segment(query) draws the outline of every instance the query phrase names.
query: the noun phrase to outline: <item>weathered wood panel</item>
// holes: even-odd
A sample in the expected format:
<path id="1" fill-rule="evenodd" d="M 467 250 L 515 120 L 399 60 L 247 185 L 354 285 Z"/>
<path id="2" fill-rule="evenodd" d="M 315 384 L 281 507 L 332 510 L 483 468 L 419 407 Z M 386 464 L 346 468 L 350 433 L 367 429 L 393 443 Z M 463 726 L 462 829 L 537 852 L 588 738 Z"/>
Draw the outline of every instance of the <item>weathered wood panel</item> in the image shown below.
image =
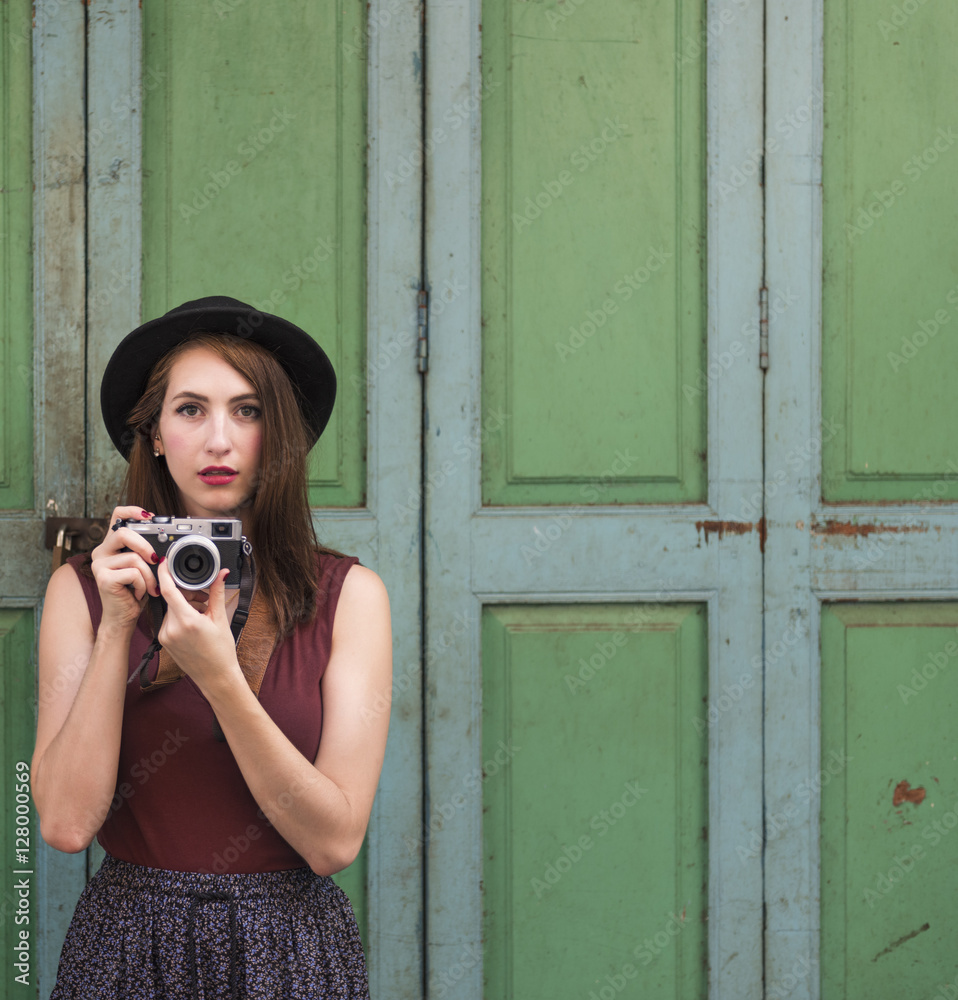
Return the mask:
<path id="1" fill-rule="evenodd" d="M 887 996 L 946 996 L 957 989 L 953 926 L 954 878 L 958 857 L 958 770 L 954 742 L 954 720 L 958 707 L 958 604 L 918 603 L 827 605 L 822 614 L 822 720 L 820 769 L 811 782 L 796 789 L 797 798 L 821 789 L 822 965 L 822 1000 Z"/>
<path id="2" fill-rule="evenodd" d="M 684 44 L 702 31 L 703 2 L 583 5 L 560 3 L 484 3 L 482 113 L 483 500 L 486 504 L 633 503 L 704 500 L 706 493 L 706 394 L 698 377 L 705 368 L 706 211 L 705 192 L 705 60 L 681 58 Z M 457 120 L 455 104 L 443 120 Z"/>
<path id="3" fill-rule="evenodd" d="M 958 455 L 951 431 L 958 419 L 958 398 L 953 390 L 953 373 L 958 365 L 958 276 L 954 264 L 958 241 L 958 119 L 952 98 L 958 88 L 958 7 L 922 4 L 892 5 L 879 0 L 834 1 L 824 4 L 823 301 L 823 417 L 836 428 L 823 439 L 823 494 L 827 500 L 913 500 L 934 484 L 937 499 L 958 500 Z"/>
<path id="4" fill-rule="evenodd" d="M 32 221 L 31 76 L 29 9 L 26 4 L 4 4 L 0 12 L 0 423 L 0 509 L 8 511 L 33 507 L 33 337 L 31 282 Z"/>
<path id="5" fill-rule="evenodd" d="M 365 6 L 356 4 L 227 3 L 199 5 L 178 0 L 144 8 L 143 267 L 143 313 L 151 318 L 187 300 L 213 294 L 230 295 L 299 324 L 323 345 L 335 367 L 341 388 L 331 422 L 313 456 L 311 498 L 313 505 L 355 507 L 364 505 L 366 432 L 364 304 L 366 99 L 364 47 Z"/>
<path id="6" fill-rule="evenodd" d="M 483 767 L 463 781 L 463 797 L 482 790 L 484 808 L 485 996 L 586 997 L 590 995 L 653 998 L 703 997 L 707 991 L 708 831 L 707 725 L 693 726 L 708 696 L 707 632 L 703 605 L 522 605 L 486 607 L 483 617 Z"/>

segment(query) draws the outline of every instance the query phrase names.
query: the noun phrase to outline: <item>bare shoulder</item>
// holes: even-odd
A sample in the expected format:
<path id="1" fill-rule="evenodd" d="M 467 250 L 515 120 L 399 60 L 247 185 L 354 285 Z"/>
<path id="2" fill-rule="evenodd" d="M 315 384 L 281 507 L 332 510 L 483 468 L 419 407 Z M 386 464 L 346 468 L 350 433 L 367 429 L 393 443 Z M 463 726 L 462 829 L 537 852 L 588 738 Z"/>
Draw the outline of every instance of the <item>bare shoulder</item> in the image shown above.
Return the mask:
<path id="1" fill-rule="evenodd" d="M 76 622 L 85 621 L 92 630 L 86 599 L 78 575 L 71 565 L 64 564 L 54 571 L 47 585 L 44 602 L 44 611 L 50 610 L 60 616 L 68 616 L 71 621 Z"/>
<path id="2" fill-rule="evenodd" d="M 334 619 L 333 628 L 334 636 L 362 625 L 368 628 L 370 624 L 377 621 L 388 626 L 389 620 L 389 601 L 385 585 L 377 573 L 367 567 L 356 564 L 347 571 L 342 585 Z"/>

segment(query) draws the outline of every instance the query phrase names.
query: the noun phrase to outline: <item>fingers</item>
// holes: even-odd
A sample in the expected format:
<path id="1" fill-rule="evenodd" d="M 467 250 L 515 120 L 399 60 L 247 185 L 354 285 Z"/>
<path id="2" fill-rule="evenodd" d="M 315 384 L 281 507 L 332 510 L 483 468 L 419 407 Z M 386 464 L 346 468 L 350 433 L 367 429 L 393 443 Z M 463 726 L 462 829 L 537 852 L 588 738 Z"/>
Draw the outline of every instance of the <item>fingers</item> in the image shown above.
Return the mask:
<path id="1" fill-rule="evenodd" d="M 191 605 L 186 595 L 178 588 L 174 582 L 167 563 L 164 556 L 157 567 L 156 576 L 161 595 L 166 600 L 169 612 L 177 612 L 181 614 L 186 610 L 191 610 Z"/>
<path id="2" fill-rule="evenodd" d="M 210 589 L 209 600 L 209 608 L 213 617 L 217 620 L 225 619 L 226 615 L 225 608 L 225 580 L 229 573 L 229 569 L 221 569 L 218 574 Z"/>
<path id="3" fill-rule="evenodd" d="M 147 538 L 127 527 L 120 527 L 107 532 L 103 542 L 92 551 L 92 568 L 101 592 L 106 590 L 120 597 L 123 588 L 129 586 L 138 601 L 147 593 L 158 596 L 159 590 L 151 566 L 157 563 L 159 558 Z M 153 515 L 141 507 L 121 506 L 114 509 L 110 523 L 115 526 L 118 520 L 140 522 L 148 520 Z"/>
<path id="4" fill-rule="evenodd" d="M 152 578 L 148 584 L 139 570 L 134 567 L 120 567 L 111 571 L 108 579 L 103 580 L 105 584 L 113 588 L 115 593 L 122 589 L 126 589 L 131 592 L 136 602 L 140 602 L 148 593 L 152 593 L 151 587 L 156 587 Z"/>
<path id="5" fill-rule="evenodd" d="M 160 591 L 153 571 L 137 553 L 129 551 L 94 557 L 91 568 L 101 590 L 105 588 L 118 593 L 121 587 L 134 584 L 131 574 L 137 577 L 134 588 L 137 593 L 147 593 L 153 596 L 159 596 Z"/>
<path id="6" fill-rule="evenodd" d="M 164 556 L 157 568 L 157 580 L 161 594 L 167 602 L 168 607 L 182 611 L 187 607 L 203 615 L 208 611 L 217 618 L 225 617 L 225 579 L 229 573 L 228 569 L 221 569 L 209 592 L 181 590 L 175 583 Z"/>
<path id="7" fill-rule="evenodd" d="M 139 507 L 116 507 L 113 512 L 111 519 L 111 530 L 107 534 L 100 546 L 94 551 L 103 550 L 103 554 L 121 551 L 126 548 L 138 553 L 145 561 L 151 561 L 151 557 L 154 553 L 153 547 L 144 535 L 125 526 L 118 526 L 119 521 L 143 522 L 149 520 L 153 515 Z"/>

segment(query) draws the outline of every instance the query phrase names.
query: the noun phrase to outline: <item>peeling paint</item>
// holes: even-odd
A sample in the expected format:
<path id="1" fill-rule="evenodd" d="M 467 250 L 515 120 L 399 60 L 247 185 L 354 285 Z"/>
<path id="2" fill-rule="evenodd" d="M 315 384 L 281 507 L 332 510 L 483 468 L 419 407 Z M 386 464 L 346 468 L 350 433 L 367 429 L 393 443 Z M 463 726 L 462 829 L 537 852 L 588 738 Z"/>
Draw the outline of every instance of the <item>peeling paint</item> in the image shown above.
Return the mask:
<path id="1" fill-rule="evenodd" d="M 912 803 L 917 806 L 924 801 L 926 794 L 925 789 L 922 787 L 912 789 L 907 779 L 899 782 L 895 789 L 893 797 L 893 806 L 897 806 L 907 801 Z"/>
<path id="2" fill-rule="evenodd" d="M 823 522 L 813 521 L 810 526 L 812 533 L 822 535 L 841 535 L 853 537 L 866 537 L 873 533 L 927 532 L 927 525 L 915 525 L 861 524 L 828 519 Z"/>
<path id="3" fill-rule="evenodd" d="M 753 531 L 758 526 L 762 534 L 762 539 L 764 543 L 764 517 L 759 523 L 722 520 L 708 520 L 695 522 L 696 530 L 704 532 L 706 544 L 711 533 L 717 533 L 720 539 L 727 533 L 740 535 Z"/>

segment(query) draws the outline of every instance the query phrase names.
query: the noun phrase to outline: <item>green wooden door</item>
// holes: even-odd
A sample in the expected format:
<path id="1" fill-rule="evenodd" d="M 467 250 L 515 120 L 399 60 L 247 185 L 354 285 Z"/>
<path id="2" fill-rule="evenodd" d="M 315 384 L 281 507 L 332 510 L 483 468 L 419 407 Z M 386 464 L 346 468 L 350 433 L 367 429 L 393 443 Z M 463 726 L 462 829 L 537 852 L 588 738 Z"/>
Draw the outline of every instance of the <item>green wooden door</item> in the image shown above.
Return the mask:
<path id="1" fill-rule="evenodd" d="M 378 568 L 389 585 L 397 628 L 394 724 L 367 852 L 346 881 L 362 915 L 375 997 L 511 997 L 854 998 L 956 995 L 958 971 L 948 939 L 958 808 L 953 742 L 958 454 L 949 443 L 955 274 L 954 12 L 922 2 L 583 3 L 480 0 L 431 7 L 425 69 L 419 6 L 392 0 L 334 8 L 317 4 L 44 2 L 0 4 L 3 405 L 0 600 L 5 769 L 11 781 L 32 745 L 31 642 L 49 563 L 39 545 L 44 515 L 101 515 L 113 504 L 119 468 L 89 403 L 112 345 L 141 318 L 215 286 L 322 331 L 341 372 L 340 418 L 317 455 L 313 486 L 320 536 Z M 94 859 L 43 850 L 32 825 L 25 872 L 15 876 L 16 826 L 5 829 L 3 914 L 29 900 L 33 982 L 47 996 L 64 928 Z M 418 321 L 429 321 L 424 393 L 416 362 Z M 5 954 L 19 941 L 19 924 L 3 920 Z M 767 374 L 762 373 L 762 300 L 767 304 Z M 432 298 L 417 317 L 416 293 L 423 275 Z M 4 815 L 17 815 L 14 780 Z"/>
<path id="2" fill-rule="evenodd" d="M 760 997 L 762 986 L 762 850 L 739 856 L 746 831 L 762 825 L 762 484 L 760 331 L 761 191 L 756 169 L 741 173 L 761 139 L 761 11 L 741 5 L 705 60 L 706 6 L 698 3 L 584 4 L 489 1 L 435 8 L 429 18 L 426 128 L 436 147 L 427 167 L 426 275 L 432 290 L 460 289 L 430 325 L 422 505 L 425 520 L 427 804 L 420 840 L 426 850 L 428 998 Z"/>
<path id="3" fill-rule="evenodd" d="M 219 291 L 289 318 L 315 334 L 332 357 L 340 381 L 336 411 L 314 459 L 310 488 L 319 538 L 378 570 L 391 593 L 397 665 L 420 661 L 419 562 L 419 523 L 400 522 L 393 511 L 419 482 L 421 393 L 415 357 L 421 233 L 420 185 L 392 191 L 384 168 L 420 142 L 419 11 L 415 4 L 349 5 L 223 2 L 38 4 L 32 32 L 29 3 L 3 4 L 5 125 L 18 142 L 2 148 L 6 295 L 4 299 L 5 401 L 16 420 L 4 424 L 8 479 L 5 511 L 29 510 L 3 519 L 4 551 L 29 551 L 25 564 L 6 565 L 0 623 L 3 656 L 20 660 L 4 691 L 7 776 L 14 777 L 15 758 L 28 760 L 34 708 L 16 685 L 30 689 L 33 668 L 21 655 L 31 636 L 50 561 L 39 544 L 42 514 L 106 516 L 115 504 L 122 468 L 100 425 L 98 379 L 115 344 L 138 322 L 189 299 Z M 420 691 L 405 684 L 394 692 L 388 759 L 363 853 L 339 878 L 354 902 L 366 947 L 375 994 L 416 996 L 421 978 L 421 867 L 402 841 L 420 828 L 421 797 Z M 49 995 L 62 939 L 77 896 L 98 860 L 98 848 L 72 858 L 35 844 L 37 874 L 31 985 Z M 33 44 L 36 211 L 34 233 L 34 380 L 30 380 L 30 40 Z M 43 401 L 35 434 L 31 434 L 29 389 Z M 34 440 L 38 449 L 37 493 L 29 460 Z M 379 48 L 378 25 L 390 24 L 390 44 Z"/>
<path id="4" fill-rule="evenodd" d="M 32 12 L 30 3 L 0 4 L 0 304 L 0 626 L 0 709 L 2 713 L 3 821 L 2 844 L 3 887 L 0 891 L 0 948 L 5 960 L 0 996 L 34 996 L 45 948 L 43 902 L 51 871 L 40 846 L 38 822 L 25 797 L 34 735 L 36 691 L 33 655 L 39 608 L 49 571 L 50 554 L 43 549 L 43 520 L 46 514 L 67 516 L 83 512 L 82 337 L 77 338 L 77 317 L 82 315 L 84 262 L 76 231 L 59 242 L 43 238 L 53 220 L 78 217 L 82 233 L 82 161 L 71 160 L 70 151 L 83 143 L 82 107 L 68 95 L 49 112 L 59 120 L 55 135 L 49 135 L 52 155 L 34 170 L 33 148 L 50 124 L 33 116 L 33 75 L 49 67 L 43 58 L 32 59 Z M 39 281 L 44 272 L 57 275 L 45 288 Z M 63 69 L 70 69 L 70 54 L 61 51 Z M 65 27 L 77 11 L 64 12 Z"/>
<path id="5" fill-rule="evenodd" d="M 956 682 L 958 453 L 952 437 L 956 354 L 958 141 L 954 105 L 958 11 L 953 5 L 867 1 L 775 2 L 766 5 L 768 19 L 767 160 L 766 242 L 768 289 L 790 288 L 792 303 L 769 323 L 769 366 L 766 393 L 766 649 L 780 648 L 766 675 L 766 995 L 848 999 L 958 996 L 958 969 L 952 927 L 958 856 L 958 762 L 955 747 Z"/>

